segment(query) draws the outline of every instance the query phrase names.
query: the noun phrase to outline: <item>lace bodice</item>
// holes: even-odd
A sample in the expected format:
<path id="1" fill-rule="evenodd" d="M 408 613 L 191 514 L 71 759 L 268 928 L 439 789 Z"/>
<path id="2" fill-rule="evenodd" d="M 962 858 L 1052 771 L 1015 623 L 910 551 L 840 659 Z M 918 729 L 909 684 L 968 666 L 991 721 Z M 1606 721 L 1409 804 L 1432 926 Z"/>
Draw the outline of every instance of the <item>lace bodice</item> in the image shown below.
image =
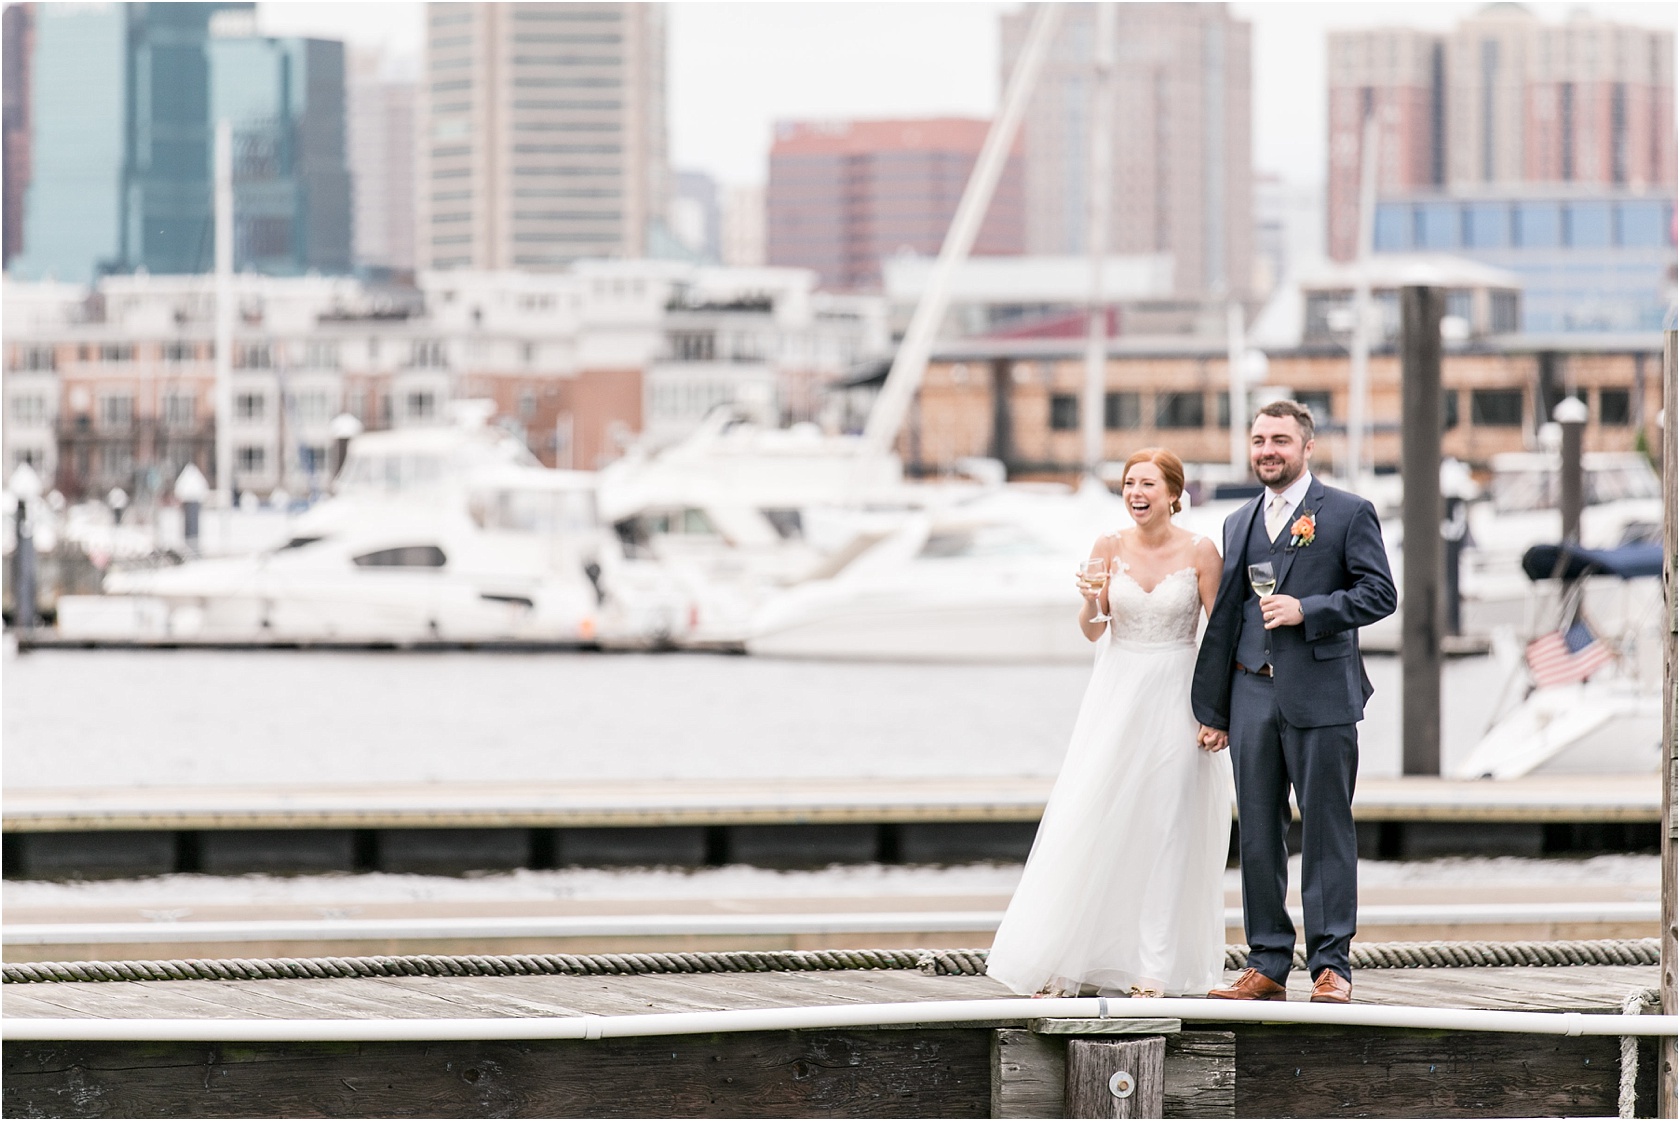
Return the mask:
<path id="1" fill-rule="evenodd" d="M 1193 642 L 1197 629 L 1200 600 L 1195 567 L 1186 567 L 1164 576 L 1155 587 L 1146 592 L 1136 581 L 1122 561 L 1119 572 L 1108 583 L 1109 610 L 1113 637 L 1122 641 L 1148 643 Z"/>

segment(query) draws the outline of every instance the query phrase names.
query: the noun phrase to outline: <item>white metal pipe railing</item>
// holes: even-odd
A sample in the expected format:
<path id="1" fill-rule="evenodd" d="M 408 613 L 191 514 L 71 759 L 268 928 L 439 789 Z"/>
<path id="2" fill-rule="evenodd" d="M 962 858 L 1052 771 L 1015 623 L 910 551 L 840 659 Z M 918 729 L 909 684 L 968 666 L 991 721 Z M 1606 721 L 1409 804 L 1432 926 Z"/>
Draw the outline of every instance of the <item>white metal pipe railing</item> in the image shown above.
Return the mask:
<path id="1" fill-rule="evenodd" d="M 592 915 L 343 919 L 284 919 L 14 924 L 0 927 L 0 945 L 137 944 L 335 940 L 456 939 L 666 936 L 771 936 L 786 935 L 938 932 L 991 934 L 1002 919 L 1002 911 L 899 911 L 878 913 L 741 914 L 737 915 Z M 1661 915 L 1658 901 L 1591 901 L 1366 905 L 1358 909 L 1361 927 L 1541 924 L 1657 924 Z M 1241 910 L 1228 907 L 1224 917 L 1227 930 L 1241 929 Z M 1290 911 L 1298 925 L 1304 920 L 1298 907 Z"/>
<path id="2" fill-rule="evenodd" d="M 914 1024 L 951 1024 L 1050 1019 L 1154 1019 L 1513 1033 L 1566 1036 L 1672 1036 L 1680 1031 L 1680 1016 L 1530 1012 L 1300 1002 L 1258 1002 L 1176 998 L 1085 998 L 1018 998 L 770 1008 L 638 1015 L 467 1019 L 368 1019 L 364 1020 L 16 1018 L 0 1019 L 0 1038 L 7 1041 L 262 1042 L 327 1042 L 596 1039 L 765 1031 L 816 1030 Z"/>

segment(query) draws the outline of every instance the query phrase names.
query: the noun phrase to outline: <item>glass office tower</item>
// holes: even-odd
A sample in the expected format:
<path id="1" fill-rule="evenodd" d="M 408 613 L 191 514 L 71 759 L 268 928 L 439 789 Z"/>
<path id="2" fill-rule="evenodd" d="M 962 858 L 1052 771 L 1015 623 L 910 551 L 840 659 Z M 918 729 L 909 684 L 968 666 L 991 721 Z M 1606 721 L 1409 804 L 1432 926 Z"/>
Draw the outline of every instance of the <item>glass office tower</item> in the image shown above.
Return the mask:
<path id="1" fill-rule="evenodd" d="M 342 43 L 315 40 L 271 39 L 256 35 L 254 4 L 245 3 L 40 4 L 33 70 L 34 173 L 25 201 L 25 249 L 11 264 L 14 276 L 87 282 L 104 273 L 146 271 L 165 274 L 207 272 L 214 264 L 212 161 L 214 121 L 227 118 L 235 133 L 235 267 L 276 275 L 348 271 L 351 266 L 350 185 L 344 150 L 344 65 Z"/>
<path id="2" fill-rule="evenodd" d="M 308 272 L 343 273 L 352 269 L 352 204 L 345 146 L 345 84 L 343 44 L 335 41 L 227 35 L 214 31 L 210 42 L 212 111 L 215 118 L 233 121 L 235 164 L 235 266 L 271 275 L 295 275 Z"/>

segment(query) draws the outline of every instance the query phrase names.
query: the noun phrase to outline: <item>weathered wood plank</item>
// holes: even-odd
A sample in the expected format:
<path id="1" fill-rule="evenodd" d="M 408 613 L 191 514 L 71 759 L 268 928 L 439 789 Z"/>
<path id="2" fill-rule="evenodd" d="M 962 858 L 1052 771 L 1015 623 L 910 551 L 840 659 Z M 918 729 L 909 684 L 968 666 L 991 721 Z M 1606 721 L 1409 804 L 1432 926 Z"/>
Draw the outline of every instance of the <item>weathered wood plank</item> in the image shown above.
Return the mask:
<path id="1" fill-rule="evenodd" d="M 1159 1118 L 1164 1117 L 1164 1083 L 1165 1039 L 1159 1035 L 1133 1038 L 1071 1038 L 1068 1042 L 1066 1084 L 1064 1099 L 1067 1117 L 1106 1119 Z"/>
<path id="2" fill-rule="evenodd" d="M 1190 1031 L 1167 1037 L 1164 1104 L 1165 1116 L 1169 1118 L 1232 1118 L 1236 1116 L 1236 1088 L 1237 1084 L 1236 1039 L 1234 1032 Z"/>
<path id="3" fill-rule="evenodd" d="M 1461 1033 L 1294 1026 L 1287 1030 L 1255 1025 L 1237 1026 L 1237 1117 L 1373 1117 L 1600 1116 L 1616 1114 L 1619 1073 L 1619 1042 L 1609 1037 L 1570 1038 L 1509 1033 Z"/>
<path id="4" fill-rule="evenodd" d="M 1062 1116 L 1065 1091 L 1066 1038 L 1047 1036 L 1024 1029 L 996 1029 L 991 1034 L 991 1118 L 1054 1118 Z"/>
<path id="5" fill-rule="evenodd" d="M 256 1117 L 260 1116 L 635 1117 L 783 1116 L 788 1117 L 983 1117 L 989 1105 L 989 1065 L 985 1033 L 947 1030 L 916 1032 L 795 1032 L 598 1041 L 265 1045 L 5 1044 L 3 1106 L 5 1116 Z"/>

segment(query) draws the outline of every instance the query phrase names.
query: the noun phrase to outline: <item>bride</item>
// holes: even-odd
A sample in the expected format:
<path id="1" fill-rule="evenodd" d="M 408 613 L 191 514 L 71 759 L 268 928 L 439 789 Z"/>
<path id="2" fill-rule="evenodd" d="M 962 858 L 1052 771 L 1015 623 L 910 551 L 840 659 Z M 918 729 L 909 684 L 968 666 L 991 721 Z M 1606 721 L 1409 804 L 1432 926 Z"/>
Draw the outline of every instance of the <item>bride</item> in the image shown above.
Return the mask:
<path id="1" fill-rule="evenodd" d="M 1091 553 L 1112 575 L 1105 583 L 1081 577 L 1080 629 L 1097 647 L 1094 670 L 1080 708 L 1069 748 L 1019 885 L 990 950 L 987 972 L 1015 992 L 1051 995 L 1204 995 L 1222 982 L 1224 929 L 1222 879 L 1230 837 L 1232 776 L 1228 754 L 1201 749 L 1189 698 L 1199 614 L 1212 606 L 1222 565 L 1214 543 L 1171 524 L 1185 483 L 1181 460 L 1162 448 L 1134 452 L 1124 466 L 1122 492 L 1135 526 L 1099 537 Z"/>

